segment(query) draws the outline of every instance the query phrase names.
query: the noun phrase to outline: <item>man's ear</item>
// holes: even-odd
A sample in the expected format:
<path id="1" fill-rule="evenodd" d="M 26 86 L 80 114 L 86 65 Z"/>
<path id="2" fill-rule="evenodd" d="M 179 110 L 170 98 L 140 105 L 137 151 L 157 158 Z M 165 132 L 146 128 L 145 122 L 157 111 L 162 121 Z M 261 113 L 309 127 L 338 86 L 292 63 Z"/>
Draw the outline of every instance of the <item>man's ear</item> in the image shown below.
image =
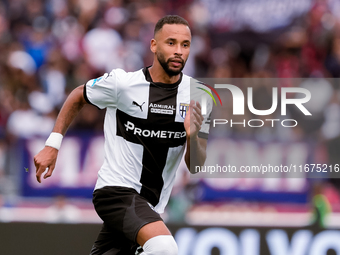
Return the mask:
<path id="1" fill-rule="evenodd" d="M 155 39 L 152 39 L 150 44 L 150 48 L 153 53 L 156 53 L 157 43 Z"/>

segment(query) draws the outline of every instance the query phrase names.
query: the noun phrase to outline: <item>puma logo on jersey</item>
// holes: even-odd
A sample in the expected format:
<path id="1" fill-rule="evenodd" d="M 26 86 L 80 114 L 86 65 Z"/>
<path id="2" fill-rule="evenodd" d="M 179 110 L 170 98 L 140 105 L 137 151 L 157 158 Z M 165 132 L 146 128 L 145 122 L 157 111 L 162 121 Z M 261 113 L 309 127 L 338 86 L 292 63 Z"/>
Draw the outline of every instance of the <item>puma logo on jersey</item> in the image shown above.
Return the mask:
<path id="1" fill-rule="evenodd" d="M 140 109 L 142 113 L 143 111 L 142 107 L 145 102 L 143 102 L 140 106 L 135 100 L 134 102 L 133 100 L 132 105 L 138 106 Z"/>

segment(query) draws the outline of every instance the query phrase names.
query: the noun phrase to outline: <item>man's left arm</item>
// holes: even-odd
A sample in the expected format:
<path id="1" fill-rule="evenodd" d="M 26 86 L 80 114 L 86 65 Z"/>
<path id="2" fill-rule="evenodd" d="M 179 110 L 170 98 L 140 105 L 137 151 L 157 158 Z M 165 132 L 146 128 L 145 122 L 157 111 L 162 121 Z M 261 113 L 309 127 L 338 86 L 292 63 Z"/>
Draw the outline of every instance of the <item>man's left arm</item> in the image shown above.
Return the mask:
<path id="1" fill-rule="evenodd" d="M 185 161 L 187 166 L 189 170 L 192 174 L 197 173 L 194 168 L 197 166 L 203 166 L 206 159 L 206 155 L 207 139 L 204 139 L 197 136 L 201 128 L 202 123 L 204 119 L 201 113 L 201 107 L 199 103 L 191 100 L 188 112 L 184 121 L 184 126 L 186 131 L 187 143 L 187 148 L 185 156 Z"/>

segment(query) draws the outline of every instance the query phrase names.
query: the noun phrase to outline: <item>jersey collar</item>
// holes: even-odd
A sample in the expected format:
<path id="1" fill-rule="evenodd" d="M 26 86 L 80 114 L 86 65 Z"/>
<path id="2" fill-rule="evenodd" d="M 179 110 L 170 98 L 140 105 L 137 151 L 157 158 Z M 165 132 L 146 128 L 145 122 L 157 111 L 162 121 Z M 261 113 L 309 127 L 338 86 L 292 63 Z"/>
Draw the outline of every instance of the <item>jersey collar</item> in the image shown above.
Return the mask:
<path id="1" fill-rule="evenodd" d="M 181 83 L 183 74 L 181 71 L 180 76 L 180 77 L 178 81 L 174 83 L 171 84 L 159 82 L 153 82 L 153 81 L 150 74 L 148 68 L 152 66 L 147 66 L 149 67 L 144 67 L 143 70 L 142 70 L 145 76 L 145 79 L 152 84 L 158 87 L 160 87 L 166 89 L 176 89 L 179 85 Z"/>

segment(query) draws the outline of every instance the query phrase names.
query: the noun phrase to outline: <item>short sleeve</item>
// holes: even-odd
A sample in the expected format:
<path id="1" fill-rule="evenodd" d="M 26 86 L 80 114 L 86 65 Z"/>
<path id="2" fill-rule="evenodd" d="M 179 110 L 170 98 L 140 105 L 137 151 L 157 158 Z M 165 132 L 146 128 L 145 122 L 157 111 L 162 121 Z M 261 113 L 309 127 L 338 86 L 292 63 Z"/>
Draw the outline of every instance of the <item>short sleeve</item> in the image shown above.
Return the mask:
<path id="1" fill-rule="evenodd" d="M 117 103 L 117 94 L 116 73 L 113 69 L 109 74 L 107 73 L 100 77 L 95 79 L 90 80 L 85 84 L 84 89 L 84 97 L 87 102 L 96 106 L 101 109 L 108 107 L 116 107 Z"/>

